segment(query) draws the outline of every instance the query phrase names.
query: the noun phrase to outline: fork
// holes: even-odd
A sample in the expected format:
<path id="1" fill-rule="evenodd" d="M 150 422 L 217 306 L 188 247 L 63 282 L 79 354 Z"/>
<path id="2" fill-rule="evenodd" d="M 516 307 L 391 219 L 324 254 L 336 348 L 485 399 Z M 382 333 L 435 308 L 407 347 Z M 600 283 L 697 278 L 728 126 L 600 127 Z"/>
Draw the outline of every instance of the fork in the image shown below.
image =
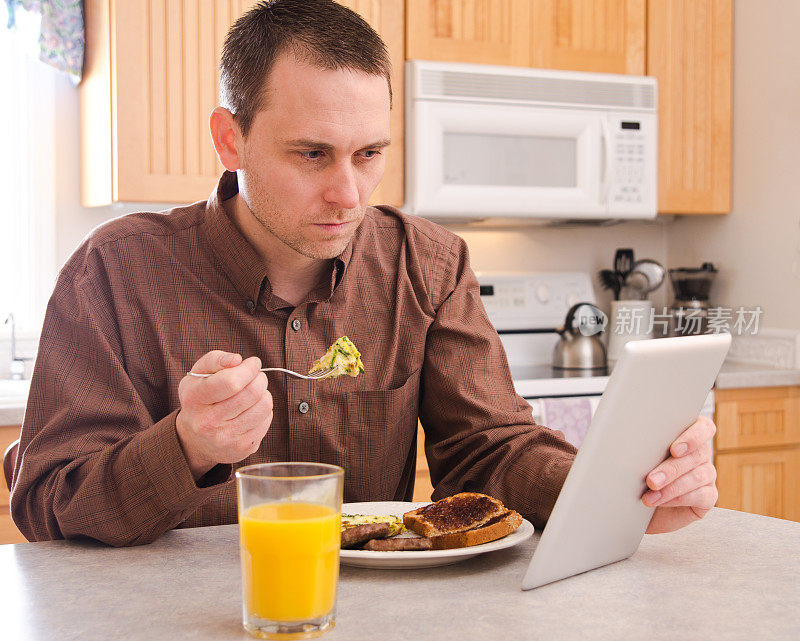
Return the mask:
<path id="1" fill-rule="evenodd" d="M 265 372 L 282 372 L 302 379 L 311 380 L 320 380 L 331 376 L 340 369 L 337 367 L 332 367 L 317 371 L 309 375 L 305 375 L 288 369 L 273 367 L 269 367 L 267 368 L 261 368 L 260 371 Z M 203 373 L 187 372 L 188 375 L 200 378 L 207 378 L 213 374 Z"/>

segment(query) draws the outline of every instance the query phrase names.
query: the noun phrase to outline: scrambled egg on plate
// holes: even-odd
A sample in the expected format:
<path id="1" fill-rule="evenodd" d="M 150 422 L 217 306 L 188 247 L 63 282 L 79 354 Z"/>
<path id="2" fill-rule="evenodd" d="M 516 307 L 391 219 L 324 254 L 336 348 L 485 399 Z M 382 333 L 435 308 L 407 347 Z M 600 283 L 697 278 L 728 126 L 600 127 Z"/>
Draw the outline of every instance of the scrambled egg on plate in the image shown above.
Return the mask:
<path id="1" fill-rule="evenodd" d="M 368 515 L 358 514 L 354 515 L 346 514 L 342 514 L 341 525 L 341 530 L 361 525 L 387 522 L 390 526 L 390 531 L 389 536 L 393 536 L 406 530 L 401 517 L 389 515 Z"/>

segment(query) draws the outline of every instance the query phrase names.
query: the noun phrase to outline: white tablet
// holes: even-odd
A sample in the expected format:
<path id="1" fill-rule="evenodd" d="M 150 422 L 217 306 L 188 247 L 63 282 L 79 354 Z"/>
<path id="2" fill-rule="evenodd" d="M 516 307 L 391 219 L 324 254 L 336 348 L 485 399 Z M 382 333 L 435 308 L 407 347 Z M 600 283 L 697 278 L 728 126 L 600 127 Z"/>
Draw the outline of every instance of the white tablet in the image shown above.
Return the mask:
<path id="1" fill-rule="evenodd" d="M 530 589 L 630 557 L 638 548 L 655 508 L 646 507 L 640 499 L 646 489 L 646 475 L 669 456 L 669 446 L 698 416 L 723 362 L 731 342 L 730 333 L 635 341 L 626 343 L 622 356 L 615 366 L 587 433 L 564 484 L 523 579 L 522 589 Z"/>

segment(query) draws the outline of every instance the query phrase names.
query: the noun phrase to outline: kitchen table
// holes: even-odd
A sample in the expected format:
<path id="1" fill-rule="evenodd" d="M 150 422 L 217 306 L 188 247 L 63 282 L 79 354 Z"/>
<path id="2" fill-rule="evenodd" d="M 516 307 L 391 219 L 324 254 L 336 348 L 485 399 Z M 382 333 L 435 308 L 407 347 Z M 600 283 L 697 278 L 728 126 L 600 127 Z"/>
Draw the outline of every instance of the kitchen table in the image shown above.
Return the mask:
<path id="1" fill-rule="evenodd" d="M 323 639 L 437 640 L 514 639 L 800 639 L 800 523 L 714 508 L 704 520 L 668 535 L 646 536 L 632 558 L 527 592 L 520 591 L 521 579 L 539 534 L 513 548 L 486 554 L 448 567 L 412 570 L 369 570 L 342 566 L 336 628 Z M 250 639 L 241 626 L 237 525 L 171 531 L 150 545 L 117 550 L 84 540 L 0 546 L 0 638 L 17 641 L 53 639 L 66 640 Z"/>

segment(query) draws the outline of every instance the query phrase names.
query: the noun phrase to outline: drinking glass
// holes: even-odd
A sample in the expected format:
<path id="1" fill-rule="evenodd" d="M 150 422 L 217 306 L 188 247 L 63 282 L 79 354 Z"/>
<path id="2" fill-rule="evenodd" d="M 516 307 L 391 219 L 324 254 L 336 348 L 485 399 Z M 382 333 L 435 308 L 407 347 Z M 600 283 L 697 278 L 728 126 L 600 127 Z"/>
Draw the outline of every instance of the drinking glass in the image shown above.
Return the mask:
<path id="1" fill-rule="evenodd" d="M 334 626 L 339 563 L 340 529 L 344 469 L 335 465 L 294 462 L 251 465 L 236 470 L 243 594 L 243 626 L 252 636 L 269 639 L 301 639 L 317 637 Z"/>

